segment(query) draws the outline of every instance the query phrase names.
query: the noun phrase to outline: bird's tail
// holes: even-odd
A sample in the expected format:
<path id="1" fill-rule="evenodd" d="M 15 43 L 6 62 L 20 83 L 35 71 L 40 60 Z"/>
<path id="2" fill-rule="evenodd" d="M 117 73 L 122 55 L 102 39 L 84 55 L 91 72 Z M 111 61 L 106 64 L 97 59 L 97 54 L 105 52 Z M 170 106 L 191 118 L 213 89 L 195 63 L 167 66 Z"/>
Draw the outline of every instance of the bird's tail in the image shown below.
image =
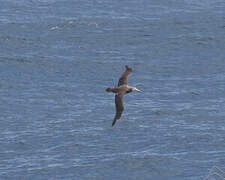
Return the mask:
<path id="1" fill-rule="evenodd" d="M 106 91 L 108 92 L 112 92 L 112 88 L 107 88 Z"/>
<path id="2" fill-rule="evenodd" d="M 109 92 L 117 93 L 118 89 L 116 88 L 107 88 L 106 91 Z"/>

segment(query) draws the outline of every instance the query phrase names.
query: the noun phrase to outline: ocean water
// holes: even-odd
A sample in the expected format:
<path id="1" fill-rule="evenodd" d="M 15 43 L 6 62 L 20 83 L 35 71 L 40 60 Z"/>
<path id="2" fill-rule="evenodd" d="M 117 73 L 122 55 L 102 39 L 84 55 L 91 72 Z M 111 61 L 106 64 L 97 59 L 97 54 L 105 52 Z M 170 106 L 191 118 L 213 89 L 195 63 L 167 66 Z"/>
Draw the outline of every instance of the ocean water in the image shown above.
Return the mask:
<path id="1" fill-rule="evenodd" d="M 51 180 L 149 180 L 202 180 L 211 172 L 216 171 L 215 166 L 225 171 L 225 10 L 225 0 L 134 0 L 130 1 L 88 0 L 18 0 L 1 1 L 0 12 L 0 179 Z M 119 122 L 113 128 L 111 124 L 115 115 L 114 95 L 104 92 L 106 88 L 114 86 L 126 65 L 132 67 L 133 71 L 129 78 L 129 84 L 142 90 L 142 93 L 135 92 L 128 94 L 124 97 L 125 110 Z M 221 180 L 225 177 L 225 173 L 219 171 L 220 177 L 214 173 L 212 178 Z"/>

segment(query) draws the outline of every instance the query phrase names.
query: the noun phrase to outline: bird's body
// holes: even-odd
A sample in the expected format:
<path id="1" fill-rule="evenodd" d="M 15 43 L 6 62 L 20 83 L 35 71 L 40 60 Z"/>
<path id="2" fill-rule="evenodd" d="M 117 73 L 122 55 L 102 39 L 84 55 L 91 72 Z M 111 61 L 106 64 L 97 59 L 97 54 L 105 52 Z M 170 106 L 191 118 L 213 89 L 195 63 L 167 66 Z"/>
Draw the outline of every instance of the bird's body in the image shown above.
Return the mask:
<path id="1" fill-rule="evenodd" d="M 126 94 L 132 92 L 135 87 L 130 86 L 126 85 L 120 85 L 119 87 L 113 88 L 107 88 L 106 90 L 107 92 L 111 92 L 115 93 L 124 92 L 124 94 Z"/>
<path id="2" fill-rule="evenodd" d="M 115 96 L 116 114 L 113 121 L 112 126 L 116 125 L 115 124 L 120 118 L 124 109 L 123 102 L 123 95 L 131 92 L 135 90 L 137 91 L 141 91 L 136 88 L 137 87 L 129 86 L 128 85 L 128 79 L 127 81 L 128 76 L 132 71 L 132 69 L 127 66 L 126 65 L 126 70 L 121 76 L 118 83 L 118 86 L 114 88 L 107 88 L 106 91 L 108 92 L 112 92 L 116 94 Z"/>

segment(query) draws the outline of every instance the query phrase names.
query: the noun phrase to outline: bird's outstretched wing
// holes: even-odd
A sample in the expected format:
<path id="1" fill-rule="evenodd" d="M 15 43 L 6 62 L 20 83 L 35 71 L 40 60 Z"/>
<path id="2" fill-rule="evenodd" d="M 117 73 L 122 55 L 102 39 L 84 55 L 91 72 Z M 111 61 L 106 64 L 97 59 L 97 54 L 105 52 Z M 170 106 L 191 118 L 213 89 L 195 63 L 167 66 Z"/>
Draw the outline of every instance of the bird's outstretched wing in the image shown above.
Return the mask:
<path id="1" fill-rule="evenodd" d="M 125 68 L 126 66 L 126 70 L 121 76 L 118 83 L 118 86 L 126 84 L 128 84 L 128 79 L 127 81 L 128 76 L 132 71 L 132 69 L 126 65 Z"/>
<path id="2" fill-rule="evenodd" d="M 123 96 L 125 92 L 119 92 L 115 97 L 116 114 L 114 118 L 114 120 L 112 124 L 113 127 L 115 124 L 120 118 L 122 114 L 124 109 L 123 102 Z"/>

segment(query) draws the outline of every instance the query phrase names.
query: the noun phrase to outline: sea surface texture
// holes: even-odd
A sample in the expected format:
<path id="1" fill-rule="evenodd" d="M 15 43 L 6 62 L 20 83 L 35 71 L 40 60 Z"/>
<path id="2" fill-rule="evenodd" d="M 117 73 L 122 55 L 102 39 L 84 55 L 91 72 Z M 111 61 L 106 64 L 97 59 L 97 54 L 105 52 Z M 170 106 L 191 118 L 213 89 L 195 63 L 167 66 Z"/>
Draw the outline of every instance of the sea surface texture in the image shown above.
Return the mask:
<path id="1" fill-rule="evenodd" d="M 225 172 L 220 171 L 216 167 L 225 171 L 225 0 L 17 0 L 0 0 L 0 180 L 144 180 L 202 180 L 214 170 L 213 179 L 220 180 L 225 177 Z M 115 113 L 114 94 L 105 92 L 105 89 L 116 85 L 121 74 L 125 69 L 125 65 L 132 67 L 133 71 L 129 78 L 129 84 L 142 90 L 142 92 L 133 92 L 124 96 L 125 111 L 115 127 L 111 126 Z"/>

